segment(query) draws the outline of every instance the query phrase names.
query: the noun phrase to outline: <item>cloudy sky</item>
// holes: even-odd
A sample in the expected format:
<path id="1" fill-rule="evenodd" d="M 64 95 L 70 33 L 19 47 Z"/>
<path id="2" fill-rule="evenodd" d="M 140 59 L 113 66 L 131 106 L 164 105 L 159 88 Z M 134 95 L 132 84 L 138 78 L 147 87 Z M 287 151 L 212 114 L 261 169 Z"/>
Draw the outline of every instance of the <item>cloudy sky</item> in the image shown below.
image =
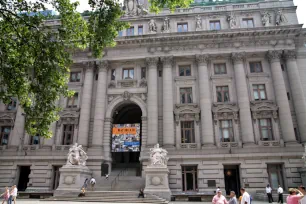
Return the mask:
<path id="1" fill-rule="evenodd" d="M 299 21 L 300 24 L 304 24 L 304 27 L 306 27 L 306 0 L 294 0 L 294 4 L 298 7 L 297 12 L 298 17 Z M 85 10 L 89 10 L 88 1 L 89 0 L 79 0 L 80 4 L 80 5 L 78 9 L 80 12 Z M 122 1 L 124 0 L 120 0 Z"/>

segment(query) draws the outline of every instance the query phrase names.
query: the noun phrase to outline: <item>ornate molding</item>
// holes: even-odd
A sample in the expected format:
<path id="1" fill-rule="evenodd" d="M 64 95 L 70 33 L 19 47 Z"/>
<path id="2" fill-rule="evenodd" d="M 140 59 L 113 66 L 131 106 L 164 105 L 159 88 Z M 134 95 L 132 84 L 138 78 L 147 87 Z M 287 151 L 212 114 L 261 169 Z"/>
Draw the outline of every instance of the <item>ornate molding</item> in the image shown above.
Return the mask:
<path id="1" fill-rule="evenodd" d="M 196 61 L 198 64 L 199 65 L 201 63 L 203 63 L 207 65 L 209 61 L 210 57 L 209 55 L 196 55 Z"/>
<path id="2" fill-rule="evenodd" d="M 233 53 L 231 54 L 231 58 L 234 64 L 235 63 L 242 63 L 246 58 L 246 53 L 244 52 L 236 52 L 238 53 Z"/>
<path id="3" fill-rule="evenodd" d="M 16 118 L 16 112 L 4 112 L 0 113 L 0 125 L 3 126 L 14 126 L 15 116 Z"/>
<path id="4" fill-rule="evenodd" d="M 275 62 L 280 61 L 280 60 L 282 56 L 282 51 L 280 50 L 269 50 L 267 54 L 267 57 L 270 62 Z"/>
<path id="5" fill-rule="evenodd" d="M 166 67 L 171 66 L 172 66 L 174 62 L 173 57 L 174 56 L 163 56 L 165 57 L 161 57 L 161 61 L 163 65 L 164 66 L 168 66 Z"/>
<path id="6" fill-rule="evenodd" d="M 277 110 L 278 112 L 278 106 L 272 101 L 251 101 L 251 108 L 252 116 L 254 120 L 262 118 L 272 118 L 277 119 L 278 117 Z"/>
<path id="7" fill-rule="evenodd" d="M 108 88 L 116 88 L 116 84 L 115 81 L 111 81 L 110 83 L 109 81 Z"/>
<path id="8" fill-rule="evenodd" d="M 132 95 L 133 94 L 127 91 L 123 91 L 125 92 L 122 94 L 123 99 L 125 100 L 129 100 L 131 97 Z"/>
<path id="9" fill-rule="evenodd" d="M 109 68 L 109 64 L 107 60 L 102 60 L 104 61 L 99 61 L 98 65 L 99 71 L 100 72 L 107 72 L 108 68 Z"/>
<path id="10" fill-rule="evenodd" d="M 148 67 L 149 68 L 154 67 L 152 68 L 157 68 L 157 64 L 159 61 L 159 57 L 147 57 L 146 59 L 146 63 Z"/>
<path id="11" fill-rule="evenodd" d="M 215 103 L 214 102 L 212 109 L 214 120 L 215 124 L 217 124 L 218 120 L 228 119 L 232 119 L 235 120 L 235 123 L 238 123 L 238 115 L 239 109 L 236 103 L 223 104 Z"/>
<path id="12" fill-rule="evenodd" d="M 284 58 L 287 60 L 296 60 L 297 56 L 297 54 L 295 50 L 284 50 Z"/>
<path id="13" fill-rule="evenodd" d="M 92 60 L 93 61 L 86 61 L 81 63 L 86 66 L 84 66 L 84 67 L 86 71 L 89 70 L 93 70 L 95 67 L 96 62 Z"/>
<path id="14" fill-rule="evenodd" d="M 139 87 L 144 87 L 142 88 L 147 87 L 147 80 L 143 78 L 140 80 Z"/>
<path id="15" fill-rule="evenodd" d="M 79 118 L 80 114 L 79 109 L 78 110 L 68 111 L 64 111 L 59 114 L 60 115 L 60 119 L 57 121 L 57 125 L 60 126 L 63 124 L 72 124 L 77 126 L 79 123 Z"/>
<path id="16" fill-rule="evenodd" d="M 122 87 L 126 88 L 131 87 L 137 87 L 137 80 L 131 79 L 125 79 L 121 80 L 117 80 L 117 83 L 119 88 Z"/>
<path id="17" fill-rule="evenodd" d="M 175 121 L 178 126 L 180 121 L 189 120 L 194 120 L 198 125 L 198 123 L 200 119 L 200 109 L 197 104 L 176 104 L 174 109 Z"/>

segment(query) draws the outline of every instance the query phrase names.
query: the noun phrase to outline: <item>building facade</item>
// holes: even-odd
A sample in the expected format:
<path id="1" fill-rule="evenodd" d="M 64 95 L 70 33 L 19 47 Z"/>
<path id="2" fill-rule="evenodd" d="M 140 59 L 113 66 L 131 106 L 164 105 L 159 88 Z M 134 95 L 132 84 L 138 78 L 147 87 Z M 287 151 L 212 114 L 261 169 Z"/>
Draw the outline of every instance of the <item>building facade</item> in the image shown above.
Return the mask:
<path id="1" fill-rule="evenodd" d="M 224 1 L 196 0 L 189 9 L 178 9 L 172 13 L 165 8 L 160 14 L 146 13 L 147 1 L 141 7 L 133 0 L 126 0 L 125 5 L 126 15 L 121 19 L 130 23 L 131 27 L 119 33 L 116 47 L 106 49 L 103 59 L 92 59 L 87 51 L 75 53 L 73 57 L 74 62 L 71 68 L 69 88 L 77 93 L 71 98 L 62 98 L 57 102 L 63 108 L 60 119 L 50 127 L 54 134 L 51 140 L 27 135 L 24 130 L 24 117 L 16 99 L 9 104 L 0 104 L 0 125 L 1 129 L 0 156 L 0 187 L 17 184 L 21 190 L 30 189 L 49 191 L 55 190 L 58 180 L 58 169 L 65 164 L 69 146 L 74 143 L 81 144 L 87 152 L 89 157 L 87 164 L 97 179 L 107 172 L 112 172 L 115 167 L 123 168 L 122 164 L 135 164 L 139 171 L 135 176 L 143 176 L 143 170 L 147 164 L 149 149 L 158 143 L 169 152 L 169 182 L 172 192 L 193 191 L 214 191 L 218 185 L 223 189 L 236 191 L 243 186 L 250 192 L 261 190 L 269 183 L 275 188 L 280 184 L 286 188 L 301 185 L 301 176 L 298 169 L 303 166 L 302 155 L 304 151 L 303 144 L 306 140 L 306 32 L 298 22 L 296 10 L 292 0 L 272 0 Z M 115 154 L 111 152 L 112 134 L 112 125 L 120 123 L 141 123 L 141 148 L 140 153 Z M 59 22 L 55 20 L 48 23 L 55 25 Z"/>

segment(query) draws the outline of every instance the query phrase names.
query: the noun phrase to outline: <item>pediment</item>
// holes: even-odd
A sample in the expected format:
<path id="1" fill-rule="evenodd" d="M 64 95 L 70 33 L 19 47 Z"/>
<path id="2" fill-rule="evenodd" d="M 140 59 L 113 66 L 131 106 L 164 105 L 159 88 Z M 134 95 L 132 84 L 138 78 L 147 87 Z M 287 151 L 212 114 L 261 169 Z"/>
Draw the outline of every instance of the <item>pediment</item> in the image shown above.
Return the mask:
<path id="1" fill-rule="evenodd" d="M 277 105 L 272 101 L 269 101 L 265 102 L 251 102 L 251 110 L 254 111 L 277 111 L 278 109 Z"/>
<path id="2" fill-rule="evenodd" d="M 212 111 L 215 112 L 238 112 L 239 110 L 239 109 L 235 103 L 231 103 L 233 104 L 213 104 L 213 106 Z"/>
<path id="3" fill-rule="evenodd" d="M 197 105 L 178 105 L 180 106 L 176 106 L 175 110 L 174 108 L 174 113 L 177 114 L 199 114 L 200 112 L 200 107 L 199 109 Z"/>
<path id="4" fill-rule="evenodd" d="M 75 111 L 70 111 L 68 112 L 64 112 L 60 113 L 60 117 L 63 118 L 78 118 L 79 116 L 79 112 Z"/>

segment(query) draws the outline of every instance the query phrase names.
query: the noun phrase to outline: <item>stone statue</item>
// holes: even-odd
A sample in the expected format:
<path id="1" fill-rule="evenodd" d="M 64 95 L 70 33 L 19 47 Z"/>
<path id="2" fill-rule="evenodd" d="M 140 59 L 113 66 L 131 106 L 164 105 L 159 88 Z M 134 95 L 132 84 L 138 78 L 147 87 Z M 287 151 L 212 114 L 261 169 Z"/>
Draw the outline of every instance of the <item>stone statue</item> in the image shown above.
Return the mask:
<path id="1" fill-rule="evenodd" d="M 149 28 L 149 32 L 157 32 L 157 27 L 156 23 L 154 19 L 152 19 L 148 22 Z"/>
<path id="2" fill-rule="evenodd" d="M 232 29 L 236 28 L 236 18 L 234 14 L 232 13 L 227 17 L 227 21 L 229 22 L 229 27 Z"/>
<path id="3" fill-rule="evenodd" d="M 154 146 L 155 147 L 150 149 L 150 165 L 153 166 L 167 166 L 167 163 L 169 158 L 167 156 L 168 152 L 166 150 L 159 147 L 159 144 L 157 144 Z"/>
<path id="4" fill-rule="evenodd" d="M 162 28 L 163 33 L 164 32 L 169 32 L 170 30 L 170 20 L 167 16 L 164 20 Z"/>
<path id="5" fill-rule="evenodd" d="M 86 166 L 86 161 L 88 158 L 88 157 L 85 151 L 82 149 L 82 145 L 78 145 L 76 142 L 69 150 L 68 157 L 67 156 L 67 161 L 66 165 L 74 165 L 79 166 L 77 165 Z"/>
<path id="6" fill-rule="evenodd" d="M 271 16 L 272 18 L 271 14 L 266 11 L 265 10 L 262 14 L 262 22 L 263 26 L 268 27 L 266 26 L 270 26 L 271 22 Z"/>
<path id="7" fill-rule="evenodd" d="M 124 8 L 126 12 L 126 15 L 136 15 L 137 13 L 137 4 L 136 0 L 124 0 Z"/>
<path id="8" fill-rule="evenodd" d="M 283 10 L 278 10 L 276 16 L 276 26 L 278 26 L 282 24 L 287 22 L 287 20 L 285 16 L 282 11 Z"/>
<path id="9" fill-rule="evenodd" d="M 145 5 L 139 4 L 137 6 L 138 10 L 137 11 L 137 15 L 142 15 L 140 16 L 145 15 L 146 15 L 150 12 L 143 6 Z"/>
<path id="10" fill-rule="evenodd" d="M 198 15 L 196 18 L 196 31 L 201 30 L 202 30 L 202 20 L 200 16 Z"/>

